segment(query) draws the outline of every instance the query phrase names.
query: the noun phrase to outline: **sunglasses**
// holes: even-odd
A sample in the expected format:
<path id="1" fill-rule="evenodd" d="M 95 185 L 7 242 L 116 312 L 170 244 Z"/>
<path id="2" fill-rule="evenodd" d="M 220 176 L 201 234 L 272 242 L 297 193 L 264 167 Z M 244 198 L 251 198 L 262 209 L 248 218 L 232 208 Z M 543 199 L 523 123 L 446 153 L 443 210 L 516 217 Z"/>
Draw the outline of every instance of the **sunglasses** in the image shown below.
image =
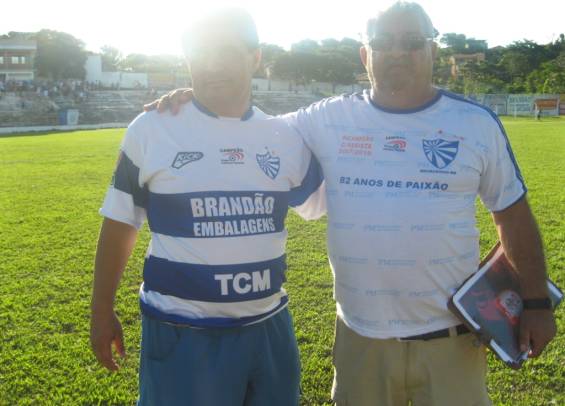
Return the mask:
<path id="1" fill-rule="evenodd" d="M 368 44 L 373 51 L 380 52 L 388 52 L 392 50 L 395 42 L 398 42 L 400 49 L 407 52 L 420 50 L 424 48 L 427 42 L 433 39 L 433 38 L 421 36 L 404 36 L 399 39 L 395 39 L 392 35 L 383 35 L 375 37 L 368 42 Z"/>

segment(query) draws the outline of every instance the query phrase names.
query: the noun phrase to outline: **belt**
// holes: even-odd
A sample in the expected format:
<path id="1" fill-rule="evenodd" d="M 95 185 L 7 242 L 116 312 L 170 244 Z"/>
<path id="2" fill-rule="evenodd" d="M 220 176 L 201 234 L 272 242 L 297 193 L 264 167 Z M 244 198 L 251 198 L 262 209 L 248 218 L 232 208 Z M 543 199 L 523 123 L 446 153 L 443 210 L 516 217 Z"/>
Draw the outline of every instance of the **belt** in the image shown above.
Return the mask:
<path id="1" fill-rule="evenodd" d="M 426 341 L 441 338 L 453 337 L 456 336 L 469 333 L 469 329 L 465 325 L 461 324 L 454 327 L 439 330 L 423 334 L 405 337 L 397 338 L 398 341 Z"/>

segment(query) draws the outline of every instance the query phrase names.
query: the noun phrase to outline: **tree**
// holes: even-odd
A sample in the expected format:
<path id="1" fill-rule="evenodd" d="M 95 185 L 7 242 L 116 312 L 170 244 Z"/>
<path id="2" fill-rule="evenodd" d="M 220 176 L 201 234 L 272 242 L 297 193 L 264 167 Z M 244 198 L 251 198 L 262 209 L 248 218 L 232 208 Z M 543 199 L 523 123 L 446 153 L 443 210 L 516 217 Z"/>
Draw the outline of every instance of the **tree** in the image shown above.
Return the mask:
<path id="1" fill-rule="evenodd" d="M 257 71 L 257 76 L 262 77 L 267 77 L 267 68 L 274 66 L 275 62 L 281 55 L 285 55 L 287 52 L 281 47 L 277 45 L 265 43 L 262 43 L 261 46 L 262 56 L 261 65 L 258 72 Z"/>
<path id="2" fill-rule="evenodd" d="M 447 47 L 454 53 L 472 54 L 479 52 L 485 52 L 488 48 L 486 40 L 479 40 L 472 38 L 467 38 L 464 34 L 450 33 L 445 33 L 441 38 L 439 42 Z"/>
<path id="3" fill-rule="evenodd" d="M 310 39 L 306 39 L 301 41 L 300 41 L 291 45 L 291 52 L 299 52 L 313 54 L 317 52 L 319 50 L 320 46 L 316 41 Z"/>
<path id="4" fill-rule="evenodd" d="M 35 39 L 37 42 L 37 54 L 35 60 L 36 68 L 39 76 L 54 79 L 84 79 L 85 75 L 85 70 L 84 66 L 87 58 L 87 54 L 82 41 L 67 33 L 44 29 L 35 34 Z"/>
<path id="5" fill-rule="evenodd" d="M 141 54 L 129 54 L 121 60 L 120 67 L 126 71 L 148 73 L 146 72 L 159 73 L 171 73 L 181 69 L 186 69 L 186 65 L 184 59 L 180 57 L 172 55 L 156 55 L 152 56 Z"/>
<path id="6" fill-rule="evenodd" d="M 101 47 L 102 71 L 114 71 L 118 70 L 121 60 L 122 62 L 123 57 L 121 53 L 117 48 L 108 45 L 104 45 L 106 46 Z"/>

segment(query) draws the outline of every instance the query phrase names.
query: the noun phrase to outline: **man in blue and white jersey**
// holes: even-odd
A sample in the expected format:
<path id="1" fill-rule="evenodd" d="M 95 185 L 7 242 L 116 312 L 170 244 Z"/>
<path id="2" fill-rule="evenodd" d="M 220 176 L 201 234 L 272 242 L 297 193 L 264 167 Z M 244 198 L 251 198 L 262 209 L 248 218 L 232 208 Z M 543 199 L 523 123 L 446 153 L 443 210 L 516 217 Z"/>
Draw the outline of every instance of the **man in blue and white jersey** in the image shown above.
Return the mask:
<path id="1" fill-rule="evenodd" d="M 91 336 L 92 347 L 100 363 L 112 371 L 119 367 L 112 356 L 112 341 L 120 354 L 124 352 L 122 329 L 113 307 L 115 292 L 141 226 L 147 219 L 152 236 L 144 266 L 140 300 L 143 315 L 139 405 L 204 405 L 208 406 L 275 405 L 298 405 L 300 368 L 297 347 L 284 289 L 286 232 L 284 222 L 289 205 L 305 218 L 317 218 L 325 212 L 320 168 L 299 135 L 282 119 L 269 117 L 250 104 L 251 77 L 261 61 L 257 35 L 252 18 L 243 11 L 230 9 L 212 13 L 194 25 L 186 37 L 185 48 L 192 75 L 195 100 L 182 107 L 178 115 L 150 113 L 141 114 L 128 126 L 113 181 L 100 212 L 105 217 L 98 244 L 92 305 Z"/>

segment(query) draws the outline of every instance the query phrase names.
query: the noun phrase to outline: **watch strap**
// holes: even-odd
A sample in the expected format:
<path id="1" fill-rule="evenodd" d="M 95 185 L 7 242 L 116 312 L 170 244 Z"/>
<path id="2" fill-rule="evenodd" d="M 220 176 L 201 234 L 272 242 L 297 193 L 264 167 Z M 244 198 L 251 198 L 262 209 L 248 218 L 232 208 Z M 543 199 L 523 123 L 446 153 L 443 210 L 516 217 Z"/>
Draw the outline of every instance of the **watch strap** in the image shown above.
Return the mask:
<path id="1" fill-rule="evenodd" d="M 552 303 L 550 299 L 546 297 L 545 298 L 541 298 L 525 299 L 522 300 L 523 308 L 525 310 L 551 310 L 552 308 Z"/>

